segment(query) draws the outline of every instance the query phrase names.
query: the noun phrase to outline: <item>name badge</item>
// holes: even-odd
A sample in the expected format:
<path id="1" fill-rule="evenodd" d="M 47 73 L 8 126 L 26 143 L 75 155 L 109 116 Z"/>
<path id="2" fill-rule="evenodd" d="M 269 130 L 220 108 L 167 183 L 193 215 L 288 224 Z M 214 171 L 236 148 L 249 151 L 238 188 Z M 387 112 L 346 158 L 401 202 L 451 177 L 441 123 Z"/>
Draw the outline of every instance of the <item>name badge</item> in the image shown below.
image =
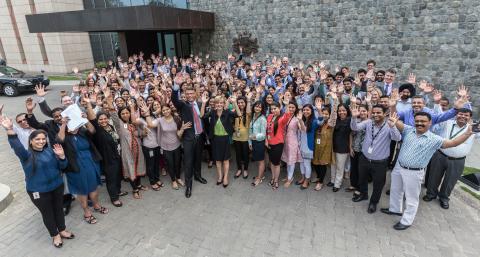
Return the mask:
<path id="1" fill-rule="evenodd" d="M 154 154 L 153 150 L 150 150 L 149 152 L 149 156 L 152 157 L 154 156 Z"/>
<path id="2" fill-rule="evenodd" d="M 372 154 L 373 150 L 373 148 L 374 147 L 370 146 L 367 151 L 369 154 Z"/>
<path id="3" fill-rule="evenodd" d="M 124 124 L 124 128 L 127 129 L 128 127 L 128 125 L 126 124 Z"/>
<path id="4" fill-rule="evenodd" d="M 35 192 L 32 194 L 34 199 L 39 199 L 40 197 L 40 196 L 39 192 Z"/>
<path id="5" fill-rule="evenodd" d="M 316 144 L 318 144 L 318 146 L 321 142 L 321 140 L 320 139 L 316 139 Z"/>

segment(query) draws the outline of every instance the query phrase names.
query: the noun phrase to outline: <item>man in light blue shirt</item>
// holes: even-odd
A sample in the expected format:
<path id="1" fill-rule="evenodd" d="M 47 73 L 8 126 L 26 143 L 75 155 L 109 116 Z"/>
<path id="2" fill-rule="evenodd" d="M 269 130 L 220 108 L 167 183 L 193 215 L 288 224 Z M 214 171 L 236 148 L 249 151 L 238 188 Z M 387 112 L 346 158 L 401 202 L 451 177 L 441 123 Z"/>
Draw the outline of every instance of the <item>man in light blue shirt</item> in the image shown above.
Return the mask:
<path id="1" fill-rule="evenodd" d="M 385 214 L 402 216 L 400 221 L 394 225 L 394 229 L 399 230 L 404 230 L 411 226 L 415 217 L 418 207 L 421 184 L 425 174 L 425 170 L 433 154 L 440 148 L 444 149 L 459 145 L 468 139 L 473 133 L 471 127 L 463 134 L 453 139 L 446 139 L 434 134 L 429 130 L 432 124 L 432 116 L 426 112 L 416 112 L 414 118 L 415 127 L 409 126 L 398 120 L 394 123 L 402 133 L 403 142 L 396 165 L 391 174 L 390 203 L 389 208 L 384 208 L 380 210 Z M 405 196 L 405 208 L 403 208 L 403 200 Z"/>

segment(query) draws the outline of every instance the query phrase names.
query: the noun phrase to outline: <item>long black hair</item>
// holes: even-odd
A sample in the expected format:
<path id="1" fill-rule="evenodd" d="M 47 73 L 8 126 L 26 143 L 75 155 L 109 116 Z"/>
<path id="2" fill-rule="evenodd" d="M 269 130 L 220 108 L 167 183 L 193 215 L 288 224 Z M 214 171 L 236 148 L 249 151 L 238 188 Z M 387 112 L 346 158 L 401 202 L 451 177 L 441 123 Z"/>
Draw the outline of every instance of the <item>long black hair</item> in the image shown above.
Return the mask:
<path id="1" fill-rule="evenodd" d="M 28 150 L 31 154 L 32 168 L 32 176 L 35 174 L 36 170 L 36 162 L 37 156 L 38 151 L 37 151 L 32 148 L 31 141 L 35 138 L 40 134 L 43 134 L 47 139 L 48 137 L 48 135 L 46 131 L 41 129 L 37 129 L 39 130 L 35 130 L 29 135 L 28 142 Z M 41 150 L 43 150 L 48 147 L 48 144 L 45 144 L 44 148 Z"/>
<path id="2" fill-rule="evenodd" d="M 245 104 L 244 110 L 242 112 L 242 122 L 244 126 L 246 126 L 247 114 L 246 115 L 247 108 L 246 110 L 247 101 L 246 97 L 242 96 L 241 96 L 237 98 L 237 104 L 238 106 L 238 101 L 243 100 Z"/>
<path id="3" fill-rule="evenodd" d="M 279 120 L 278 116 L 276 119 L 275 117 L 274 124 L 274 136 L 277 132 L 278 126 L 278 118 Z M 272 106 L 276 106 L 274 107 L 280 108 L 280 104 L 278 102 L 274 102 L 270 105 Z M 279 116 L 280 118 L 280 115 Z"/>
<path id="4" fill-rule="evenodd" d="M 308 118 L 303 115 L 303 117 L 302 118 L 304 122 L 306 127 L 306 132 L 309 133 L 312 127 L 313 119 L 315 115 L 313 107 L 311 104 L 305 104 L 302 109 L 309 108 L 311 110 L 311 114 Z"/>
<path id="5" fill-rule="evenodd" d="M 129 107 L 122 107 L 118 109 L 118 116 L 121 121 L 125 123 L 126 123 L 121 117 L 121 113 L 123 110 L 127 110 L 130 114 L 130 115 L 128 123 L 131 123 L 132 122 L 131 117 L 131 112 Z"/>

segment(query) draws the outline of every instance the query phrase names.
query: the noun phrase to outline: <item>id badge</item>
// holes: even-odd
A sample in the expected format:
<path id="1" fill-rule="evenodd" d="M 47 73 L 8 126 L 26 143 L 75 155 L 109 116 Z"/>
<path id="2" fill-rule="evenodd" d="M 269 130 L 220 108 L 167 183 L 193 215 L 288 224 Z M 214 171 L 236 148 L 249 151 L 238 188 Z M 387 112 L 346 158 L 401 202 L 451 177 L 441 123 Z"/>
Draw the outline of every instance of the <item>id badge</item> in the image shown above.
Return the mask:
<path id="1" fill-rule="evenodd" d="M 126 124 L 124 124 L 124 128 L 127 129 L 128 129 L 128 125 Z"/>
<path id="2" fill-rule="evenodd" d="M 320 139 L 316 139 L 316 144 L 318 144 L 318 146 L 321 142 L 321 140 Z"/>
<path id="3" fill-rule="evenodd" d="M 369 154 L 372 154 L 373 150 L 373 148 L 374 147 L 370 146 L 367 151 Z"/>
<path id="4" fill-rule="evenodd" d="M 154 156 L 154 154 L 153 150 L 150 150 L 149 152 L 149 156 L 152 157 Z"/>
<path id="5" fill-rule="evenodd" d="M 32 194 L 34 199 L 39 199 L 40 197 L 40 196 L 39 192 L 35 192 Z"/>

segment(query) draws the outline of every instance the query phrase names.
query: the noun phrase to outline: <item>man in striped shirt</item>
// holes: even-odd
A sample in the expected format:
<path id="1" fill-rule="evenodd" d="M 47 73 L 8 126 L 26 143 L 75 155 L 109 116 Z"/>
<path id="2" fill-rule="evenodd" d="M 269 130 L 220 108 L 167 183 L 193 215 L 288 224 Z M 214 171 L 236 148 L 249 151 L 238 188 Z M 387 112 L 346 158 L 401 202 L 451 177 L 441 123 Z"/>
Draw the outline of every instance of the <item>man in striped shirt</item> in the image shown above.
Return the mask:
<path id="1" fill-rule="evenodd" d="M 433 154 L 439 149 L 443 149 L 458 146 L 469 138 L 473 133 L 470 125 L 465 133 L 453 139 L 445 139 L 433 133 L 429 130 L 432 124 L 432 118 L 430 114 L 426 112 L 417 112 L 414 117 L 415 127 L 405 125 L 396 117 L 395 125 L 402 133 L 403 144 L 400 150 L 399 156 L 391 175 L 390 202 L 389 208 L 384 208 L 380 210 L 385 214 L 402 216 L 401 220 L 393 226 L 395 230 L 404 230 L 411 226 L 415 217 L 418 207 L 419 197 L 421 190 L 421 183 L 425 174 L 425 170 Z M 403 201 L 405 195 L 405 208 L 403 208 Z"/>

